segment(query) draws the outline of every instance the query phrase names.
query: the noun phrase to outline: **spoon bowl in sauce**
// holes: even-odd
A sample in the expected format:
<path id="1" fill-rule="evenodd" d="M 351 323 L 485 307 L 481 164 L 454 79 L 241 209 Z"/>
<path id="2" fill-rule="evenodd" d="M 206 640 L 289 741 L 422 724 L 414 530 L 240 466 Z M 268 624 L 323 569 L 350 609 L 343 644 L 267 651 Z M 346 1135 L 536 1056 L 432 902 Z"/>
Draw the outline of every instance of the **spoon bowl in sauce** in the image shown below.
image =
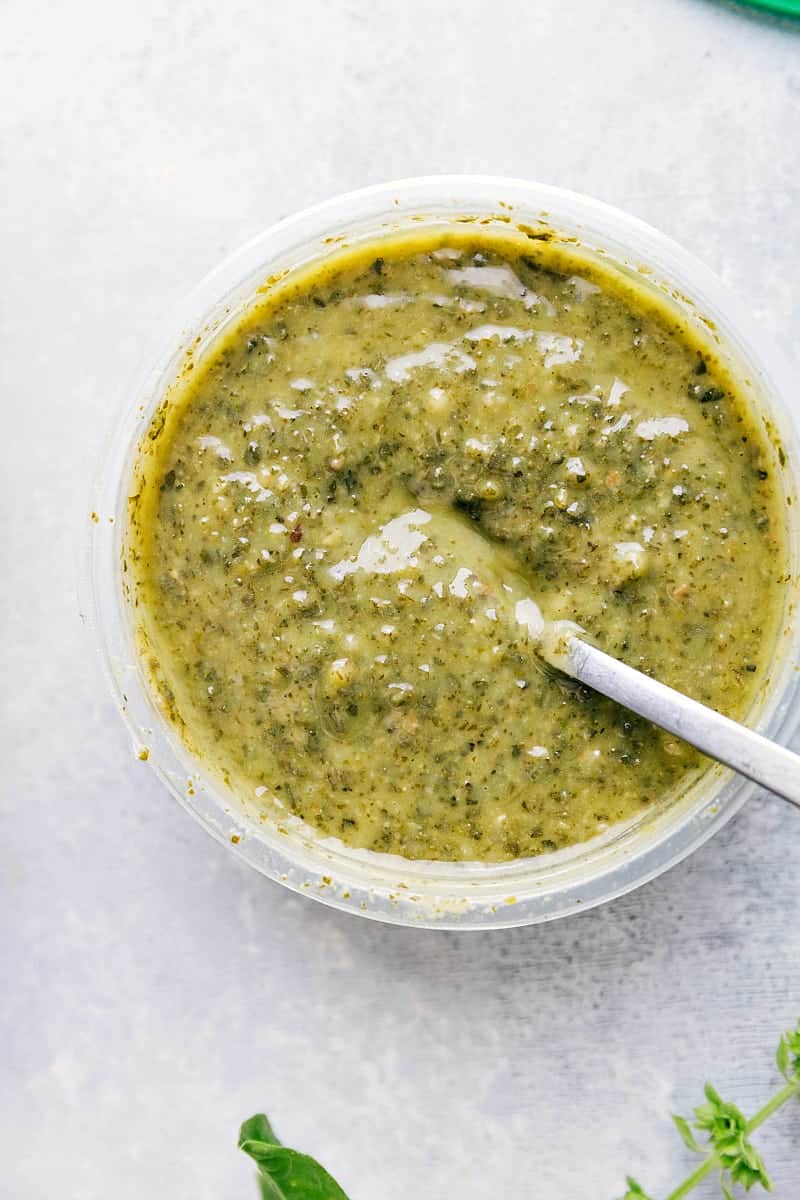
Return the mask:
<path id="1" fill-rule="evenodd" d="M 418 525 L 424 530 L 423 538 L 461 563 L 458 574 L 463 588 L 484 596 L 493 618 L 523 629 L 537 651 L 549 665 L 684 740 L 702 752 L 800 808 L 800 755 L 618 660 L 585 640 L 585 631 L 569 620 L 547 621 L 506 550 L 491 543 L 457 513 L 440 509 L 428 514 L 416 509 Z"/>

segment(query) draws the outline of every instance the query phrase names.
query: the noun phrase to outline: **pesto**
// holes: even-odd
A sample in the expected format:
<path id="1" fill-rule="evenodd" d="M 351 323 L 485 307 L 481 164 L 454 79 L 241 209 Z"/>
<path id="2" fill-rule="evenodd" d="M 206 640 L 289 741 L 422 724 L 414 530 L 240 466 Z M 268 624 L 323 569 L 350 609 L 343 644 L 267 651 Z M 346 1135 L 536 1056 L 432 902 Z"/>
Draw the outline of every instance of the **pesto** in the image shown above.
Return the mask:
<path id="1" fill-rule="evenodd" d="M 445 231 L 383 241 L 371 251 L 344 252 L 262 297 L 199 361 L 155 421 L 138 459 L 138 493 L 127 540 L 144 654 L 164 707 L 194 751 L 270 821 L 297 818 L 350 845 L 417 858 L 503 860 L 551 851 L 590 837 L 685 787 L 704 763 L 690 747 L 545 667 L 515 627 L 502 619 L 475 563 L 475 531 L 487 540 L 485 572 L 529 592 L 548 618 L 576 620 L 607 651 L 737 719 L 745 716 L 770 661 L 787 560 L 772 451 L 736 386 L 698 337 L 624 282 L 542 242 Z M 436 512 L 459 513 L 465 536 L 439 542 L 433 533 Z"/>

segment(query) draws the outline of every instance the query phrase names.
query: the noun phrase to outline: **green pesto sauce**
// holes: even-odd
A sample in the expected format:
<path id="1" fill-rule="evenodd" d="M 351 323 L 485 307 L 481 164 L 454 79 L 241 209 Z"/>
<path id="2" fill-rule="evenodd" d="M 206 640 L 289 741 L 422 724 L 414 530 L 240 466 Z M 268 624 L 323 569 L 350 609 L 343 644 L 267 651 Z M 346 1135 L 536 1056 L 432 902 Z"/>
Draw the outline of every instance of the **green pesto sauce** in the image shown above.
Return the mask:
<path id="1" fill-rule="evenodd" d="M 736 718 L 745 716 L 767 668 L 781 609 L 786 553 L 772 450 L 734 385 L 696 336 L 622 281 L 547 245 L 465 231 L 420 234 L 342 253 L 262 299 L 202 357 L 142 443 L 127 551 L 144 656 L 163 705 L 192 749 L 246 801 L 280 824 L 294 817 L 350 845 L 417 858 L 503 860 L 551 851 L 590 837 L 688 786 L 705 762 L 685 744 L 545 667 L 502 602 L 504 582 L 535 600 L 547 618 L 577 621 L 608 652 Z"/>

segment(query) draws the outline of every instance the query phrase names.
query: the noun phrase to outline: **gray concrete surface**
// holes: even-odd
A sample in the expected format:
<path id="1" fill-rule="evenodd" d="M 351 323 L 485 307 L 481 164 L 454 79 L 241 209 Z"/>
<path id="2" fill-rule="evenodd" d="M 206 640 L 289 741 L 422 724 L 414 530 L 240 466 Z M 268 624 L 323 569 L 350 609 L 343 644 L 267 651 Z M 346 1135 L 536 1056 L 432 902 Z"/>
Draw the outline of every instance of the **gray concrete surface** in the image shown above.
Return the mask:
<path id="1" fill-rule="evenodd" d="M 667 877 L 608 907 L 549 927 L 473 936 L 387 929 L 328 911 L 264 881 L 207 838 L 134 760 L 78 618 L 74 582 L 88 476 L 138 355 L 156 320 L 226 252 L 279 216 L 332 193 L 386 178 L 444 170 L 518 174 L 586 191 L 630 210 L 670 232 L 722 274 L 800 366 L 796 349 L 800 263 L 800 30 L 712 0 L 536 0 L 510 3 L 324 0 L 139 3 L 5 0 L 0 43 L 0 176 L 3 609 L 0 1196 L 9 1200 L 244 1200 L 257 1194 L 249 1165 L 234 1149 L 239 1119 L 265 1107 L 284 1138 L 321 1157 L 357 1200 L 475 1200 L 483 1196 L 550 1200 L 612 1200 L 631 1169 L 661 1195 L 690 1165 L 667 1117 L 691 1106 L 708 1076 L 748 1109 L 772 1086 L 771 1050 L 777 1033 L 800 1013 L 800 824 L 797 813 L 763 796 L 718 837 Z M 782 1200 L 800 1195 L 800 1107 L 760 1136 Z"/>

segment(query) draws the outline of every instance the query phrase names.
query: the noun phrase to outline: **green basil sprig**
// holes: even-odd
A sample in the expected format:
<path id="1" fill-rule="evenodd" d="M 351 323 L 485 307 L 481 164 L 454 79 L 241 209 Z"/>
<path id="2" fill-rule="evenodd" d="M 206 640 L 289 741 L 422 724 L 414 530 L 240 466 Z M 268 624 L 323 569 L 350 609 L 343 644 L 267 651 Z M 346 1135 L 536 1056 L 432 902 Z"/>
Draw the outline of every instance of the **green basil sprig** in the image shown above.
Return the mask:
<path id="1" fill-rule="evenodd" d="M 702 1155 L 702 1163 L 667 1196 L 664 1200 L 682 1200 L 711 1174 L 717 1173 L 722 1196 L 727 1200 L 734 1200 L 733 1189 L 741 1186 L 746 1192 L 757 1185 L 767 1191 L 772 1191 L 772 1183 L 761 1156 L 752 1143 L 750 1135 L 789 1100 L 800 1097 L 800 1025 L 799 1021 L 797 1027 L 782 1034 L 776 1053 L 776 1063 L 785 1083 L 751 1119 L 747 1120 L 738 1107 L 722 1098 L 709 1083 L 705 1088 L 705 1102 L 695 1109 L 691 1119 L 673 1115 L 674 1123 L 686 1146 L 693 1152 Z M 262 1200 L 349 1200 L 344 1191 L 326 1170 L 312 1158 L 284 1146 L 276 1136 L 265 1114 L 257 1114 L 242 1124 L 239 1136 L 239 1146 L 258 1166 Z M 619 1200 L 654 1200 L 634 1178 L 628 1176 L 626 1193 Z"/>

